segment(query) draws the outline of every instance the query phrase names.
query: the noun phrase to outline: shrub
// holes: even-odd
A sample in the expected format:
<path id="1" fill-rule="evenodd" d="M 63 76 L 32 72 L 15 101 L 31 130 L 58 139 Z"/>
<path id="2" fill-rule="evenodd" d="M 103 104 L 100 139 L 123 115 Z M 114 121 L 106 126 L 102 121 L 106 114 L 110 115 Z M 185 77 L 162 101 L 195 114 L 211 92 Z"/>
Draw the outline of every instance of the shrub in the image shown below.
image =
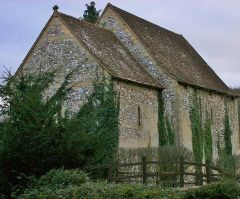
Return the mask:
<path id="1" fill-rule="evenodd" d="M 24 192 L 28 193 L 28 192 L 32 193 L 33 192 L 43 192 L 48 191 L 50 190 L 55 191 L 66 188 L 70 186 L 79 186 L 84 183 L 89 182 L 89 179 L 86 173 L 81 170 L 75 169 L 69 170 L 65 170 L 61 168 L 62 169 L 54 169 L 50 171 L 45 175 L 41 176 L 39 179 L 35 178 L 31 179 L 31 181 L 32 181 L 28 187 Z M 16 192 L 12 195 L 17 195 L 18 193 L 18 189 Z"/>
<path id="2" fill-rule="evenodd" d="M 180 160 L 180 156 L 184 156 L 183 157 L 186 162 L 190 162 L 191 161 L 193 157 L 192 152 L 188 150 L 189 149 L 183 147 L 179 148 L 180 147 L 165 145 L 167 146 L 163 146 L 159 147 L 158 152 L 158 158 L 159 162 L 158 169 L 159 172 L 174 172 L 178 173 L 180 168 L 178 163 L 177 165 L 176 162 Z M 179 186 L 179 175 L 175 176 L 171 176 L 167 177 L 168 176 L 160 177 L 159 178 L 159 183 L 160 183 L 162 187 L 174 187 Z M 187 170 L 190 166 L 190 165 L 185 164 L 185 170 Z M 162 161 L 162 165 L 161 163 Z"/>
<path id="3" fill-rule="evenodd" d="M 224 182 L 220 182 L 213 184 L 205 186 L 195 189 L 188 191 L 185 193 L 183 198 L 186 199 L 237 199 L 240 195 L 240 185 L 237 183 L 233 181 L 228 181 Z"/>
<path id="4" fill-rule="evenodd" d="M 239 176 L 240 160 L 240 156 L 238 155 L 227 155 L 225 151 L 223 150 L 219 152 L 219 157 L 217 161 L 216 162 L 217 167 L 218 167 L 224 172 L 220 172 L 221 176 L 224 178 L 230 179 L 234 179 L 237 176 Z"/>
<path id="5" fill-rule="evenodd" d="M 77 199 L 81 198 L 88 199 L 156 199 L 154 198 L 187 199 L 233 199 L 240 195 L 240 185 L 234 181 L 230 181 L 220 182 L 212 184 L 197 188 L 193 188 L 189 190 L 173 189 L 164 189 L 157 186 L 149 186 L 137 184 L 119 184 L 103 182 L 91 182 L 85 173 L 79 170 L 66 170 L 61 169 L 57 170 L 53 170 L 48 173 L 37 180 L 35 179 L 28 189 L 25 190 L 23 194 L 15 197 L 21 199 L 53 199 L 58 198 Z"/>
<path id="6" fill-rule="evenodd" d="M 112 81 L 104 78 L 99 78 L 94 82 L 92 94 L 87 96 L 86 103 L 80 108 L 78 112 L 70 116 L 67 111 L 63 114 L 62 108 L 71 88 L 69 84 L 73 70 L 65 78 L 59 88 L 48 96 L 44 95 L 54 80 L 55 72 L 24 75 L 20 77 L 12 79 L 5 84 L 0 84 L 0 98 L 4 101 L 0 108 L 0 116 L 4 116 L 5 120 L 0 126 L 0 191 L 8 196 L 12 189 L 18 188 L 27 184 L 29 180 L 29 176 L 34 176 L 39 177 L 50 170 L 63 167 L 68 169 L 89 167 L 89 165 L 103 164 L 107 163 L 112 157 L 118 142 L 118 107 L 115 98 Z M 94 176 L 101 177 L 106 175 L 106 170 L 98 171 Z"/>
<path id="7" fill-rule="evenodd" d="M 78 198 L 93 199 L 142 199 L 165 198 L 169 198 L 180 199 L 180 192 L 175 190 L 163 190 L 159 188 L 145 187 L 141 185 L 125 184 L 109 184 L 102 182 L 98 182 L 94 183 L 90 182 L 77 186 L 70 186 L 64 189 L 52 190 L 48 189 L 43 191 L 35 190 L 30 191 L 18 197 L 20 199 L 38 199 L 57 198 L 80 199 Z"/>

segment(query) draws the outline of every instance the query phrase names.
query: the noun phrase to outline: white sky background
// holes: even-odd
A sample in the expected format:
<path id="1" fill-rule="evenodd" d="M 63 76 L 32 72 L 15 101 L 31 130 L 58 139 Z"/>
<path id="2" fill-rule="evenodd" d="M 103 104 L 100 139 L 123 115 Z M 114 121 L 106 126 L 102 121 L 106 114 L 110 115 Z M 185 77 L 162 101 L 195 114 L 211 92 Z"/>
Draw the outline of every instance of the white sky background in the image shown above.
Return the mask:
<path id="1" fill-rule="evenodd" d="M 193 46 L 198 52 L 223 80 L 230 87 L 240 86 L 240 0 L 107 0 L 95 0 L 97 8 L 103 10 L 105 6 L 109 1 L 113 4 L 121 8 L 170 30 L 183 35 Z M 52 6 L 55 4 L 59 5 L 60 11 L 77 17 L 81 17 L 85 8 L 85 4 L 91 1 L 81 0 L 0 0 L 0 74 L 4 72 L 3 65 L 15 71 L 22 61 L 43 27 L 52 13 Z"/>

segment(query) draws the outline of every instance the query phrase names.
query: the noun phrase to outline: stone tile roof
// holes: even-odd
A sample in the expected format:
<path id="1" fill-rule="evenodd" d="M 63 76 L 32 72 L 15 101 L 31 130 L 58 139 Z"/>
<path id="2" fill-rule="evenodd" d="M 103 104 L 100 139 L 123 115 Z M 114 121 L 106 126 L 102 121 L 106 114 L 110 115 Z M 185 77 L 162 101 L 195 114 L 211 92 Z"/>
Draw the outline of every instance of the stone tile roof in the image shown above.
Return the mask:
<path id="1" fill-rule="evenodd" d="M 199 87 L 229 94 L 232 94 L 228 87 L 217 75 L 182 35 L 177 34 L 152 23 L 136 16 L 112 5 L 108 4 L 125 22 L 132 30 L 136 34 L 138 38 L 142 43 L 148 50 L 155 60 L 165 71 L 173 76 L 177 80 L 181 83 L 189 84 L 195 86 Z"/>
<path id="2" fill-rule="evenodd" d="M 80 20 L 71 16 L 58 12 L 58 16 L 60 17 L 70 30 L 90 51 L 97 59 L 106 69 L 113 77 L 145 85 L 154 87 L 163 88 L 160 83 L 159 83 L 153 78 L 147 72 L 119 41 L 111 31 L 107 30 L 86 22 Z"/>

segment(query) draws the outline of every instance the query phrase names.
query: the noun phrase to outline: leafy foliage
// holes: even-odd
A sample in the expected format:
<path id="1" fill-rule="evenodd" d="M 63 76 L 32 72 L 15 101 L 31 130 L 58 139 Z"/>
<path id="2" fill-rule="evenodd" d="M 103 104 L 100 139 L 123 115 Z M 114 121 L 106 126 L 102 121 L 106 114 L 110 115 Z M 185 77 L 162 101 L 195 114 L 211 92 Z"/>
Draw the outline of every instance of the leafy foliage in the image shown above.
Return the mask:
<path id="1" fill-rule="evenodd" d="M 213 150 L 212 137 L 211 126 L 211 122 L 210 117 L 208 112 L 206 111 L 205 117 L 204 130 L 204 151 L 206 160 L 208 160 L 212 161 L 213 159 Z"/>
<path id="2" fill-rule="evenodd" d="M 28 187 L 24 190 L 25 193 L 30 192 L 33 190 L 43 191 L 51 189 L 52 190 L 57 190 L 66 188 L 69 186 L 79 186 L 82 184 L 90 181 L 89 178 L 86 173 L 82 171 L 77 169 L 69 170 L 65 170 L 61 168 L 62 169 L 55 169 L 51 170 L 46 174 L 40 177 L 39 179 L 35 178 L 31 179 L 31 180 Z M 18 195 L 17 191 L 11 195 L 17 196 Z"/>
<path id="3" fill-rule="evenodd" d="M 175 143 L 175 135 L 172 123 L 170 119 L 168 118 L 170 117 L 166 117 L 165 119 L 166 125 L 166 129 L 168 137 L 168 141 L 169 145 L 174 145 Z"/>
<path id="4" fill-rule="evenodd" d="M 176 162 L 180 160 L 180 156 L 182 156 L 186 162 L 191 162 L 192 160 L 192 152 L 187 149 L 183 147 L 181 147 L 165 145 L 166 146 L 160 146 L 158 150 L 158 159 L 160 163 L 159 165 L 158 166 L 158 172 L 167 172 L 165 173 L 172 172 L 178 173 L 180 172 L 180 168 L 178 163 L 177 165 Z M 161 186 L 162 187 L 175 187 L 179 186 L 179 175 L 175 176 L 165 176 L 163 177 L 159 176 L 159 183 Z M 187 170 L 190 166 L 190 165 L 185 164 L 185 168 L 183 169 Z M 162 161 L 163 164 L 161 164 Z"/>
<path id="5" fill-rule="evenodd" d="M 102 10 L 98 10 L 98 12 L 95 7 L 95 5 L 96 5 L 94 1 L 90 2 L 90 6 L 89 4 L 86 4 L 87 9 L 85 10 L 83 15 L 84 21 L 90 22 L 91 23 L 95 23 L 99 17 L 99 15 L 101 11 Z"/>
<path id="6" fill-rule="evenodd" d="M 239 184 L 233 181 L 226 181 L 224 182 L 220 182 L 202 187 L 188 191 L 187 192 L 187 193 L 183 195 L 183 199 L 215 199 L 219 198 L 226 199 L 235 199 L 239 197 L 240 195 L 240 188 Z"/>
<path id="7" fill-rule="evenodd" d="M 205 115 L 205 119 L 203 119 L 203 115 L 201 103 L 201 99 L 197 97 L 197 96 L 196 92 L 194 98 L 193 96 L 193 101 L 192 106 L 190 112 L 190 116 L 192 132 L 192 138 L 193 152 L 195 159 L 196 163 L 201 163 L 203 159 L 204 154 L 205 155 L 205 159 L 212 161 L 213 152 L 212 135 L 212 126 L 211 122 L 210 115 L 207 109 L 206 108 Z"/>
<path id="8" fill-rule="evenodd" d="M 219 155 L 219 157 L 217 161 L 216 162 L 217 167 L 219 167 L 223 172 L 221 173 L 222 177 L 222 178 L 227 179 L 232 179 L 232 180 L 236 178 L 237 176 L 239 179 L 240 173 L 239 169 L 240 167 L 240 156 L 238 155 L 227 155 L 225 151 L 226 150 L 222 150 Z"/>
<path id="9" fill-rule="evenodd" d="M 174 145 L 175 143 L 175 135 L 173 126 L 171 121 L 169 117 L 167 116 L 165 116 L 164 100 L 163 99 L 162 92 L 158 92 L 158 124 L 159 140 L 159 144 L 160 146 L 167 145 Z"/>
<path id="10" fill-rule="evenodd" d="M 200 187 L 182 191 L 177 189 L 163 189 L 157 186 L 146 186 L 134 184 L 111 184 L 104 182 L 93 182 L 89 181 L 85 174 L 79 170 L 67 171 L 61 169 L 52 171 L 47 174 L 34 182 L 25 192 L 16 198 L 23 199 L 36 199 L 59 198 L 64 198 L 75 199 L 80 198 L 103 199 L 142 199 L 163 198 L 186 199 L 213 199 L 220 198 L 233 199 L 237 198 L 240 194 L 240 187 L 238 183 L 231 181 L 220 182 Z M 77 180 L 79 176 L 81 180 Z M 63 181 L 61 178 L 62 175 Z M 75 173 L 77 176 L 76 178 Z"/>
<path id="11" fill-rule="evenodd" d="M 232 133 L 230 124 L 228 111 L 226 109 L 225 114 L 224 130 L 224 135 L 225 147 L 225 151 L 227 155 L 232 155 L 232 144 L 231 139 Z"/>
<path id="12" fill-rule="evenodd" d="M 24 198 L 32 199 L 31 198 L 37 199 L 54 198 L 67 198 L 71 199 L 84 198 L 101 199 L 99 198 L 110 199 L 125 199 L 129 198 L 133 199 L 146 198 L 179 198 L 179 194 L 178 191 L 164 190 L 157 188 L 159 187 L 152 188 L 154 187 L 146 187 L 141 185 L 127 184 L 111 184 L 104 182 L 90 182 L 82 183 L 82 181 L 78 183 L 75 182 L 75 178 L 70 171 L 71 178 L 70 176 L 67 185 L 62 185 L 61 182 L 66 182 L 57 177 L 57 183 L 51 183 L 56 180 L 53 174 L 60 176 L 64 173 L 63 178 L 66 178 L 64 171 L 58 171 L 50 172 L 50 178 L 48 173 L 46 177 L 44 176 L 38 180 L 41 182 L 39 184 L 37 181 L 34 183 L 41 186 L 32 186 L 28 189 L 21 195 L 17 198 L 25 199 Z M 47 179 L 47 183 L 44 183 L 43 179 Z M 74 181 L 71 184 L 71 179 Z M 80 172 L 80 177 L 82 175 Z"/>
<path id="13" fill-rule="evenodd" d="M 63 167 L 68 168 L 85 168 L 93 164 L 103 164 L 109 161 L 115 152 L 118 141 L 118 109 L 113 88 L 112 81 L 99 78 L 93 86 L 93 93 L 88 98 L 84 106 L 74 115 L 70 117 L 62 112 L 62 105 L 68 93 L 71 89 L 69 82 L 72 72 L 66 76 L 64 81 L 54 94 L 46 98 L 42 95 L 46 90 L 54 81 L 54 73 L 22 76 L 0 86 L 0 95 L 5 103 L 2 106 L 1 113 L 6 119 L 0 127 L 0 139 L 1 145 L 0 150 L 1 192 L 8 193 L 16 186 L 24 186 L 28 180 L 28 176 L 34 176 L 39 177 L 51 169 Z M 101 172 L 101 177 L 105 174 Z"/>
<path id="14" fill-rule="evenodd" d="M 192 137 L 193 153 L 195 160 L 197 163 L 201 163 L 203 158 L 203 136 L 202 117 L 201 106 L 200 99 L 198 99 L 196 95 L 195 95 L 193 99 L 193 103 L 190 111 L 190 115 L 192 132 Z"/>

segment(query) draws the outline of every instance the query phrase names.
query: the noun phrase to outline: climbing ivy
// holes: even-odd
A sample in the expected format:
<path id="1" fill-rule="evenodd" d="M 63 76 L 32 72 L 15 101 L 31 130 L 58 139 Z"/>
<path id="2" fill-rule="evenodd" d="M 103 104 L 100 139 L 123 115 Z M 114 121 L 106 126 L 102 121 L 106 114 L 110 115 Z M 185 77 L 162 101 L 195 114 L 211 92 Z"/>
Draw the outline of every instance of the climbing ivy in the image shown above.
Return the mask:
<path id="1" fill-rule="evenodd" d="M 158 124 L 159 140 L 159 144 L 160 146 L 167 145 L 174 145 L 175 143 L 175 135 L 174 130 L 171 119 L 167 116 L 166 118 L 164 112 L 165 112 L 163 96 L 162 97 L 162 92 L 158 92 Z"/>
<path id="2" fill-rule="evenodd" d="M 197 163 L 201 163 L 204 155 L 205 155 L 205 159 L 212 161 L 213 152 L 212 135 L 211 128 L 212 130 L 211 124 L 212 126 L 209 112 L 206 108 L 205 114 L 205 118 L 203 121 L 203 116 L 201 103 L 201 99 L 197 97 L 196 92 L 194 98 L 193 96 L 193 101 L 192 106 L 190 112 L 190 116 L 192 132 L 192 138 L 193 152 L 195 160 Z"/>
<path id="3" fill-rule="evenodd" d="M 204 149 L 205 157 L 207 160 L 211 160 L 212 161 L 213 152 L 212 139 L 211 124 L 210 115 L 209 117 L 209 113 L 206 109 L 205 117 L 204 130 Z"/>
<path id="4" fill-rule="evenodd" d="M 164 103 L 162 95 L 162 92 L 158 92 L 158 124 L 159 140 L 159 145 L 166 145 L 167 143 L 167 139 L 165 123 L 164 118 Z"/>
<path id="5" fill-rule="evenodd" d="M 78 128 L 79 128 L 86 132 L 90 135 L 98 135 L 98 142 L 103 144 L 102 149 L 96 154 L 95 158 L 101 162 L 107 162 L 113 158 L 117 149 L 119 134 L 118 115 L 119 117 L 119 102 L 115 91 L 113 87 L 113 80 L 111 79 L 103 78 L 99 79 L 99 78 L 93 83 L 93 88 L 94 92 L 88 97 L 87 102 L 81 107 L 79 111 L 75 117 L 77 123 L 79 120 Z"/>
<path id="6" fill-rule="evenodd" d="M 225 146 L 224 150 L 225 148 L 225 153 L 228 155 L 232 155 L 232 144 L 231 139 L 232 133 L 230 125 L 228 110 L 226 108 L 225 113 L 224 129 L 224 138 Z"/>
<path id="7" fill-rule="evenodd" d="M 203 154 L 203 131 L 202 120 L 201 103 L 199 98 L 198 98 L 196 94 L 193 99 L 192 107 L 191 108 L 190 112 L 190 116 L 192 132 L 192 141 L 193 153 L 195 160 L 197 163 L 201 163 L 202 162 Z"/>
<path id="8" fill-rule="evenodd" d="M 175 143 L 175 136 L 174 131 L 171 120 L 170 121 L 169 117 L 166 117 L 165 121 L 166 125 L 166 129 L 168 140 L 168 144 L 170 145 L 174 145 Z"/>

